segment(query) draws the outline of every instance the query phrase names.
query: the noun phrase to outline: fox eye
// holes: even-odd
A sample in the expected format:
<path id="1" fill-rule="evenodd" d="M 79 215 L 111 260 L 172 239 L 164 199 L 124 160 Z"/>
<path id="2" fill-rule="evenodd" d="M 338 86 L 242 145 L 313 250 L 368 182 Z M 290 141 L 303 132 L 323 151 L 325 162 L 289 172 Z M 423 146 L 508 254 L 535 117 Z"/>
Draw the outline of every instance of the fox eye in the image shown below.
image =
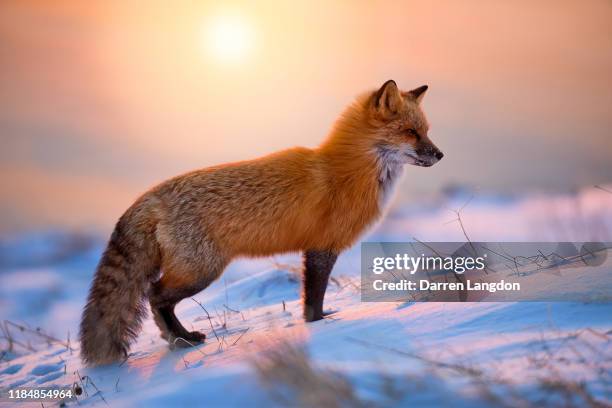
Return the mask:
<path id="1" fill-rule="evenodd" d="M 411 128 L 412 129 L 408 129 L 406 132 L 412 136 L 414 136 L 418 142 L 419 139 L 420 141 L 420 135 L 418 133 L 415 129 Z"/>

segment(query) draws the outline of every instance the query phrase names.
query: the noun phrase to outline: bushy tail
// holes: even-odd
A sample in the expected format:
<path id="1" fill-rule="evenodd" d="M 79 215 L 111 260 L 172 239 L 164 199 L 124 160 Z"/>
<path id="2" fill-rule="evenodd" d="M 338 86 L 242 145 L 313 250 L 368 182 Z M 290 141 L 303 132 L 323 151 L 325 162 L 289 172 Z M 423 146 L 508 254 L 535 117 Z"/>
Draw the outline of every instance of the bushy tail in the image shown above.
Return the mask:
<path id="1" fill-rule="evenodd" d="M 143 222 L 137 218 L 143 217 L 139 211 L 128 210 L 117 224 L 99 264 L 89 294 L 87 303 L 83 313 L 80 327 L 81 357 L 86 364 L 91 365 L 107 364 L 125 359 L 131 342 L 136 338 L 147 309 L 144 304 L 145 296 L 151 281 L 159 274 L 159 250 L 155 235 L 155 227 L 150 219 Z"/>

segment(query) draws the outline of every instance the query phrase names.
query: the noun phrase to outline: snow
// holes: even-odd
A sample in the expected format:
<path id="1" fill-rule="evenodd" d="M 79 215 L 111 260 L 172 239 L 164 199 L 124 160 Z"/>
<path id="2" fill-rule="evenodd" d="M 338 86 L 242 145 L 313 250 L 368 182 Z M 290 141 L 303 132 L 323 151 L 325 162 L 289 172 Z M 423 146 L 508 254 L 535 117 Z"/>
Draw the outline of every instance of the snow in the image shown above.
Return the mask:
<path id="1" fill-rule="evenodd" d="M 209 406 L 282 406 L 253 366 L 257 359 L 289 342 L 305 349 L 312 365 L 322 372 L 333 371 L 350 383 L 360 401 L 382 405 L 459 406 L 489 406 L 497 395 L 509 404 L 519 397 L 549 405 L 560 403 L 561 393 L 549 391 L 556 383 L 567 389 L 582 382 L 589 396 L 610 403 L 611 341 L 612 305 L 608 303 L 547 302 L 417 303 L 361 303 L 359 289 L 360 252 L 358 244 L 339 258 L 326 297 L 325 308 L 335 312 L 323 321 L 307 324 L 301 319 L 299 255 L 293 254 L 267 259 L 234 261 L 220 280 L 198 295 L 179 304 L 177 314 L 187 327 L 206 332 L 207 342 L 194 348 L 170 348 L 149 317 L 125 364 L 86 369 L 80 362 L 76 337 L 80 315 L 95 266 L 103 249 L 104 239 L 90 234 L 77 235 L 55 231 L 0 241 L 0 314 L 15 343 L 9 352 L 6 340 L 0 340 L 0 391 L 21 386 L 81 386 L 85 392 L 78 397 L 79 404 L 89 406 L 144 406 L 151 407 L 190 404 Z M 397 202 L 388 215 L 364 240 L 373 241 L 465 241 L 455 210 L 461 209 L 460 218 L 470 239 L 477 241 L 612 240 L 612 194 L 592 187 L 572 194 L 528 194 L 512 197 L 478 194 L 472 199 L 461 192 L 417 203 Z M 580 387 L 571 390 L 572 398 L 580 398 Z"/>

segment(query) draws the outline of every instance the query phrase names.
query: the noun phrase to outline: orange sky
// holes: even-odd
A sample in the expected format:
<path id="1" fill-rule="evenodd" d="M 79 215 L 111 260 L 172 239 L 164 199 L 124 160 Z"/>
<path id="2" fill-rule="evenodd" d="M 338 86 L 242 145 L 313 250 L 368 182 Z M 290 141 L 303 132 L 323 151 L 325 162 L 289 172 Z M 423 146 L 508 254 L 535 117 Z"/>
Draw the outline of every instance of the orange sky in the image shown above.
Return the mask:
<path id="1" fill-rule="evenodd" d="M 612 3 L 605 1 L 508 2 L 504 1 L 341 2 L 234 2 L 223 6 L 202 2 L 84 2 L 7 0 L 0 3 L 0 187 L 2 192 L 0 232 L 47 227 L 99 227 L 106 230 L 137 195 L 155 183 L 183 171 L 226 161 L 250 158 L 295 145 L 316 146 L 325 135 L 336 116 L 354 96 L 393 77 L 404 88 L 431 85 L 424 104 L 432 126 L 430 135 L 447 157 L 433 169 L 410 169 L 401 189 L 406 197 L 437 191 L 452 182 L 502 191 L 529 188 L 557 189 L 608 182 L 612 179 L 611 141 L 612 119 Z M 208 32 L 214 20 L 228 15 L 247 26 L 250 40 L 249 53 L 229 61 L 211 53 Z"/>

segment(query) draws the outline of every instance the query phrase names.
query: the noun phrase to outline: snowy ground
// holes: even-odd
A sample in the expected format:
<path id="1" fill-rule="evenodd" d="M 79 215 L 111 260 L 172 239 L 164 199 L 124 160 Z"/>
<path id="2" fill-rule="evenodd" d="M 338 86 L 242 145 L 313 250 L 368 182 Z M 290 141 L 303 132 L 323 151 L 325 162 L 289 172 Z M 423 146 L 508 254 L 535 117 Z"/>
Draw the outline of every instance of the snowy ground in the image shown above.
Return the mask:
<path id="1" fill-rule="evenodd" d="M 76 335 L 79 317 L 93 270 L 103 248 L 104 239 L 47 232 L 0 242 L 0 316 L 5 322 L 0 348 L 0 390 L 23 386 L 75 386 L 84 389 L 78 400 L 81 405 L 154 406 L 189 403 L 208 406 L 258 406 L 317 403 L 330 406 L 330 400 L 313 400 L 313 395 L 324 395 L 326 390 L 337 396 L 337 406 L 421 404 L 427 406 L 550 405 L 571 402 L 578 406 L 612 402 L 612 304 L 554 303 L 360 303 L 359 299 L 359 246 L 354 247 L 339 259 L 326 298 L 326 307 L 337 312 L 321 322 L 306 324 L 301 319 L 298 255 L 256 260 L 241 260 L 232 264 L 221 280 L 202 293 L 178 305 L 178 316 L 189 326 L 207 333 L 207 343 L 195 348 L 170 350 L 149 318 L 125 365 L 88 369 L 80 364 Z M 477 194 L 459 213 L 471 241 L 612 241 L 612 193 L 590 187 L 574 194 L 507 197 Z M 453 195 L 411 205 L 396 205 L 385 220 L 364 240 L 409 241 L 462 241 L 466 239 L 454 213 L 468 201 L 470 194 L 455 191 Z M 300 363 L 282 365 L 274 350 L 289 354 L 296 349 L 305 353 Z"/>

